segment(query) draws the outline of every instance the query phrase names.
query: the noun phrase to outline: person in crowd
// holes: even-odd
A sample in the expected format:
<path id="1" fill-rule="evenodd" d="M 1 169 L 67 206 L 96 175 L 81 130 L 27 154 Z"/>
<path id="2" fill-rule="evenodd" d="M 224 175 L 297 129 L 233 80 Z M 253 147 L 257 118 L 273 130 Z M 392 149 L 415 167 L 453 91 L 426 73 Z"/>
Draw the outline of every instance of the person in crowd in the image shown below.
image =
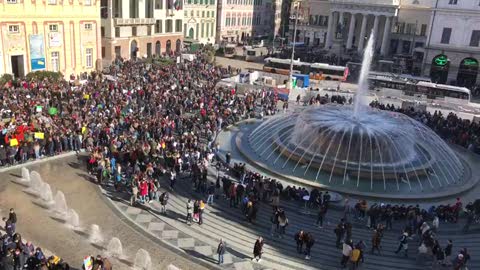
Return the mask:
<path id="1" fill-rule="evenodd" d="M 409 236 L 407 231 L 405 229 L 400 237 L 399 244 L 399 245 L 396 251 L 395 252 L 397 255 L 402 249 L 404 252 L 405 257 L 408 257 L 408 240 Z"/>
<path id="2" fill-rule="evenodd" d="M 304 237 L 303 237 L 305 245 L 305 258 L 306 260 L 310 260 L 311 256 L 311 249 L 315 243 L 315 241 L 314 237 L 312 233 L 306 233 Z"/>
<path id="3" fill-rule="evenodd" d="M 351 255 L 351 253 L 353 249 L 353 243 L 351 242 L 345 242 L 343 243 L 342 252 L 342 257 L 341 264 L 342 268 L 345 268 L 347 265 L 349 259 Z"/>
<path id="4" fill-rule="evenodd" d="M 298 253 L 301 254 L 303 253 L 303 247 L 305 234 L 303 230 L 299 230 L 295 235 L 294 238 L 296 242 L 296 248 Z"/>
<path id="5" fill-rule="evenodd" d="M 316 225 L 320 227 L 318 228 L 323 228 L 323 223 L 325 215 L 327 211 L 326 206 L 325 204 L 321 204 L 319 208 L 319 211 L 317 216 Z"/>
<path id="6" fill-rule="evenodd" d="M 186 205 L 187 214 L 186 217 L 186 223 L 189 225 L 191 225 L 192 220 L 192 216 L 193 212 L 194 204 L 189 198 Z"/>
<path id="7" fill-rule="evenodd" d="M 254 255 L 252 260 L 257 260 L 255 261 L 260 262 L 262 257 L 263 252 L 263 248 L 264 242 L 262 237 L 259 237 L 256 241 L 254 245 L 253 254 Z"/>
<path id="8" fill-rule="evenodd" d="M 371 254 L 374 254 L 375 251 L 377 251 L 379 255 L 381 254 L 380 249 L 381 240 L 382 236 L 380 231 L 377 229 L 376 228 L 373 232 L 372 239 L 372 243 Z"/>
<path id="9" fill-rule="evenodd" d="M 217 248 L 218 260 L 218 264 L 223 264 L 224 262 L 224 256 L 226 249 L 225 242 L 221 238 L 220 241 Z"/>
<path id="10" fill-rule="evenodd" d="M 336 236 L 336 247 L 339 248 L 341 247 L 341 241 L 343 238 L 345 234 L 345 223 L 343 217 L 338 224 L 336 226 L 334 230 L 334 232 Z"/>
<path id="11" fill-rule="evenodd" d="M 167 215 L 167 206 L 169 198 L 169 196 L 168 192 L 164 191 L 160 196 L 159 199 L 161 207 L 161 213 L 164 213 L 162 214 Z"/>

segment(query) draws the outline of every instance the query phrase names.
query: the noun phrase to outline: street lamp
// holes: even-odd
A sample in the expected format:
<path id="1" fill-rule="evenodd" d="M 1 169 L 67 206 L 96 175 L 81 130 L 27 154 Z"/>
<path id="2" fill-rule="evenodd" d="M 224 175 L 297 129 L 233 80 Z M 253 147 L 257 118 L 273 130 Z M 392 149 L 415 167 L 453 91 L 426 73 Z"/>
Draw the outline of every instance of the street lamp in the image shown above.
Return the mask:
<path id="1" fill-rule="evenodd" d="M 298 12 L 300 4 L 300 1 L 295 1 L 294 3 L 294 7 L 296 10 L 295 15 L 294 30 L 292 44 L 291 62 L 290 65 L 289 78 L 288 89 L 291 90 L 293 89 L 293 69 L 294 57 L 296 38 L 297 29 L 298 17 Z"/>

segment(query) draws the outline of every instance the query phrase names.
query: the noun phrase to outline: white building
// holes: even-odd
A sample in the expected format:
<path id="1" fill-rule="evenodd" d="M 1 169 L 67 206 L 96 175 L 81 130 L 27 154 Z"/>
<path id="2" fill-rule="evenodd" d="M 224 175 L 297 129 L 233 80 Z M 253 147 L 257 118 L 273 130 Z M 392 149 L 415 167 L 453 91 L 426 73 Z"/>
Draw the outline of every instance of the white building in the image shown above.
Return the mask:
<path id="1" fill-rule="evenodd" d="M 281 8 L 279 11 L 276 7 L 279 2 L 281 7 L 281 0 L 218 0 L 217 13 L 217 28 L 216 39 L 218 44 L 223 41 L 230 42 L 243 42 L 255 37 L 274 37 L 274 28 L 280 28 L 280 20 Z M 276 15 L 278 12 L 278 20 Z"/>
<path id="2" fill-rule="evenodd" d="M 216 32 L 217 0 L 185 0 L 184 4 L 184 32 L 185 42 L 192 42 L 206 44 L 211 44 L 215 43 Z"/>
<path id="3" fill-rule="evenodd" d="M 470 86 L 477 83 L 478 72 L 480 56 L 480 4 L 478 0 L 439 0 L 434 7 L 432 15 L 430 19 L 433 26 L 431 30 L 428 34 L 426 49 L 426 54 L 424 60 L 424 75 L 431 76 L 433 81 L 444 82 L 455 82 L 462 86 Z"/>
<path id="4" fill-rule="evenodd" d="M 110 63 L 116 57 L 121 57 L 125 59 L 163 54 L 181 50 L 183 35 L 183 4 L 181 0 L 102 0 L 102 17 L 101 21 L 102 29 L 102 55 L 106 64 Z"/>

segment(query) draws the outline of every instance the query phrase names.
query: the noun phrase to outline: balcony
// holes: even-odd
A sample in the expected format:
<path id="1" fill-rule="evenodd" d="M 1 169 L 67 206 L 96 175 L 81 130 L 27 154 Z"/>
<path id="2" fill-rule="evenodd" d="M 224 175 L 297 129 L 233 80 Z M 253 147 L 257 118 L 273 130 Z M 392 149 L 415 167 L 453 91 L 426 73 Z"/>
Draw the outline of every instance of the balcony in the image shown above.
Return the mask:
<path id="1" fill-rule="evenodd" d="M 125 18 L 127 19 L 121 18 L 115 18 L 114 21 L 116 26 L 121 26 L 140 25 L 154 25 L 155 23 L 155 18 Z"/>

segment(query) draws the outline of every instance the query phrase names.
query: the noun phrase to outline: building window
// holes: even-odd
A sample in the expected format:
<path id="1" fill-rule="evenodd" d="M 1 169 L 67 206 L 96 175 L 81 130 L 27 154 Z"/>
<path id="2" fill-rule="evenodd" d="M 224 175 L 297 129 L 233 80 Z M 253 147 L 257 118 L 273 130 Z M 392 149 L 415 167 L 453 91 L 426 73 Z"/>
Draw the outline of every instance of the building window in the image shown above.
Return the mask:
<path id="1" fill-rule="evenodd" d="M 9 32 L 9 33 L 13 34 L 14 33 L 19 33 L 19 25 L 10 25 L 8 26 Z"/>
<path id="2" fill-rule="evenodd" d="M 115 27 L 115 37 L 120 37 L 120 27 Z"/>
<path id="3" fill-rule="evenodd" d="M 475 47 L 479 47 L 480 45 L 480 30 L 473 30 L 472 33 L 470 42 L 470 46 Z"/>
<path id="4" fill-rule="evenodd" d="M 137 27 L 132 27 L 132 36 L 137 36 Z"/>
<path id="5" fill-rule="evenodd" d="M 103 25 L 101 28 L 101 37 L 105 37 L 105 28 Z"/>
<path id="6" fill-rule="evenodd" d="M 206 17 L 205 16 L 205 11 L 202 11 L 202 18 Z"/>
<path id="7" fill-rule="evenodd" d="M 449 44 L 452 30 L 452 28 L 443 28 L 443 31 L 441 39 L 441 43 L 444 44 Z"/>
<path id="8" fill-rule="evenodd" d="M 163 9 L 163 0 L 155 0 L 155 9 Z"/>
<path id="9" fill-rule="evenodd" d="M 155 33 L 162 33 L 162 20 L 156 20 L 155 29 Z"/>
<path id="10" fill-rule="evenodd" d="M 7 4 L 16 4 L 17 2 L 17 0 L 7 0 Z"/>
<path id="11" fill-rule="evenodd" d="M 201 26 L 201 38 L 205 37 L 204 36 L 204 24 L 202 21 Z"/>
<path id="12" fill-rule="evenodd" d="M 84 5 L 89 6 L 91 6 L 92 3 L 90 2 L 93 0 L 83 0 L 85 1 L 84 4 Z"/>
<path id="13" fill-rule="evenodd" d="M 175 32 L 182 32 L 182 21 L 181 19 L 177 19 L 175 22 Z"/>
<path id="14" fill-rule="evenodd" d="M 171 33 L 173 30 L 172 20 L 171 19 L 167 19 L 166 22 L 166 33 Z"/>
<path id="15" fill-rule="evenodd" d="M 48 0 L 48 4 L 51 5 L 56 5 L 57 4 L 57 0 Z"/>
<path id="16" fill-rule="evenodd" d="M 86 67 L 88 68 L 92 68 L 93 66 L 93 49 L 91 48 L 87 48 L 86 51 L 86 55 L 85 53 L 86 59 Z"/>
<path id="17" fill-rule="evenodd" d="M 56 24 L 50 24 L 49 27 L 49 31 L 52 32 L 58 32 L 58 25 Z"/>
<path id="18" fill-rule="evenodd" d="M 86 23 L 84 26 L 85 30 L 92 30 L 93 27 L 91 23 Z"/>
<path id="19" fill-rule="evenodd" d="M 458 0 L 449 0 L 449 4 L 452 5 L 457 5 Z"/>
<path id="20" fill-rule="evenodd" d="M 102 58 L 105 58 L 106 54 L 106 49 L 103 45 L 102 47 Z"/>
<path id="21" fill-rule="evenodd" d="M 420 36 L 426 36 L 427 26 L 427 24 L 422 24 L 421 27 Z"/>
<path id="22" fill-rule="evenodd" d="M 57 72 L 60 70 L 59 52 L 51 52 L 51 65 L 52 71 Z"/>
<path id="23" fill-rule="evenodd" d="M 210 4 L 213 5 L 215 5 L 215 0 L 210 0 Z"/>
<path id="24" fill-rule="evenodd" d="M 121 46 L 115 46 L 114 50 L 115 52 L 115 56 L 116 58 L 120 58 L 121 56 Z"/>

